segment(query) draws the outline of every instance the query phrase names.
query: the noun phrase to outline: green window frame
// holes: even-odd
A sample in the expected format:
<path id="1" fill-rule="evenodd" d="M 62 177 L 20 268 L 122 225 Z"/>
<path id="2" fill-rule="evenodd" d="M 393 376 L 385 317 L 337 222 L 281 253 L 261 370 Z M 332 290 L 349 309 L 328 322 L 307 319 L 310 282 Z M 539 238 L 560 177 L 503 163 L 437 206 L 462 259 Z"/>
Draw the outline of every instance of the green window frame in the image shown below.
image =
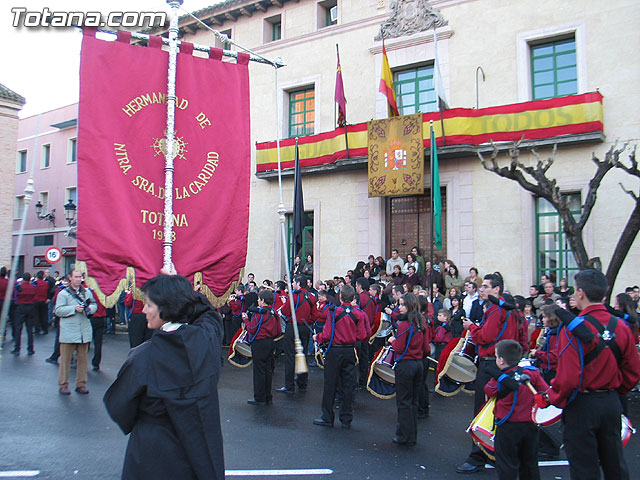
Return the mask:
<path id="1" fill-rule="evenodd" d="M 289 137 L 310 135 L 314 133 L 315 115 L 315 92 L 314 87 L 296 91 L 289 92 Z"/>
<path id="2" fill-rule="evenodd" d="M 280 40 L 281 38 L 281 21 L 277 21 L 279 22 L 274 22 L 272 25 L 272 41 Z"/>
<path id="3" fill-rule="evenodd" d="M 563 229 L 563 221 L 556 210 L 545 198 L 537 197 L 536 205 L 536 277 L 534 281 L 538 281 L 543 274 L 547 275 L 551 274 L 555 275 L 557 284 L 561 278 L 566 278 L 569 285 L 573 285 L 573 275 L 579 271 L 578 266 Z M 581 193 L 568 193 L 564 195 L 569 203 L 570 210 L 576 219 L 581 215 Z"/>
<path id="4" fill-rule="evenodd" d="M 396 95 L 397 103 L 400 115 L 407 115 L 416 113 L 419 111 L 424 113 L 437 111 L 437 107 L 434 78 L 434 65 L 422 66 L 399 70 L 394 72 L 394 87 Z"/>
<path id="5" fill-rule="evenodd" d="M 306 257 L 310 253 L 313 257 L 314 229 L 313 225 L 314 219 L 314 211 L 305 211 L 305 224 L 308 225 L 303 228 L 303 241 L 301 250 L 298 252 L 292 252 L 293 246 L 292 247 L 293 237 L 293 213 L 286 214 L 287 222 L 287 252 L 289 252 L 289 265 L 292 266 L 296 255 L 300 255 L 303 265 L 304 265 Z"/>
<path id="6" fill-rule="evenodd" d="M 572 37 L 539 44 L 530 45 L 532 92 L 532 99 L 537 100 L 570 95 L 578 93 L 576 43 L 575 38 Z"/>

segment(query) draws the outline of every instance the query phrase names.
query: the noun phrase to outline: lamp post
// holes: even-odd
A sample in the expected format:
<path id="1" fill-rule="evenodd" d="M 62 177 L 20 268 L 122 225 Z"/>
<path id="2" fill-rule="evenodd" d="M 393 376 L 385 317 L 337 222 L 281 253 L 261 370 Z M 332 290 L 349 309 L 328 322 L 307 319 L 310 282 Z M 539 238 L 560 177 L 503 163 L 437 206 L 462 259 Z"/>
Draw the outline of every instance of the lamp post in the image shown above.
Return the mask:
<path id="1" fill-rule="evenodd" d="M 64 205 L 65 214 L 65 218 L 68 224 L 68 230 L 65 235 L 76 239 L 76 221 L 75 219 L 77 207 L 70 198 L 68 203 Z"/>
<path id="2" fill-rule="evenodd" d="M 35 212 L 39 220 L 45 220 L 49 221 L 52 225 L 54 228 L 55 226 L 55 209 L 52 209 L 51 212 L 42 215 L 43 205 L 39 200 L 34 206 L 35 208 Z"/>

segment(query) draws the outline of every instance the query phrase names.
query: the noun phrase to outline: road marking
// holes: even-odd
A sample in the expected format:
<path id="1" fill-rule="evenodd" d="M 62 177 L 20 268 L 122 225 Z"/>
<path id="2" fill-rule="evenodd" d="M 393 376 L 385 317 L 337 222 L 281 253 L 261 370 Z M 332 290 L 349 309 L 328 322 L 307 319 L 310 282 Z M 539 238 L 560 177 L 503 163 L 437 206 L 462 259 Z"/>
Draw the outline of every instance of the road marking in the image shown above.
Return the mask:
<path id="1" fill-rule="evenodd" d="M 569 466 L 569 464 L 568 460 L 559 460 L 557 461 L 539 461 L 538 463 L 539 467 L 550 467 L 565 466 Z M 485 468 L 490 469 L 494 469 L 495 467 L 489 464 L 485 464 Z"/>
<path id="2" fill-rule="evenodd" d="M 329 469 L 283 469 L 279 470 L 225 470 L 225 476 L 279 476 L 302 475 L 329 475 L 333 474 L 333 470 Z"/>
<path id="3" fill-rule="evenodd" d="M 40 470 L 20 470 L 18 471 L 0 471 L 0 477 L 5 478 L 11 478 L 30 477 L 34 477 L 40 474 Z"/>

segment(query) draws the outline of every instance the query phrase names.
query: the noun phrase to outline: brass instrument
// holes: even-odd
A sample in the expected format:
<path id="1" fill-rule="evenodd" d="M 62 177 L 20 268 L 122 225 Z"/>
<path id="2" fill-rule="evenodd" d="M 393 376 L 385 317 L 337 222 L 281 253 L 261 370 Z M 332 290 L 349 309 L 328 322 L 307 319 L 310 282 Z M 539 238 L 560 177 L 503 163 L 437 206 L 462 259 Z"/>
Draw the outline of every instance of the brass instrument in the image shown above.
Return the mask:
<path id="1" fill-rule="evenodd" d="M 228 300 L 231 301 L 235 301 L 237 296 L 235 295 L 237 294 L 233 293 L 229 295 Z"/>

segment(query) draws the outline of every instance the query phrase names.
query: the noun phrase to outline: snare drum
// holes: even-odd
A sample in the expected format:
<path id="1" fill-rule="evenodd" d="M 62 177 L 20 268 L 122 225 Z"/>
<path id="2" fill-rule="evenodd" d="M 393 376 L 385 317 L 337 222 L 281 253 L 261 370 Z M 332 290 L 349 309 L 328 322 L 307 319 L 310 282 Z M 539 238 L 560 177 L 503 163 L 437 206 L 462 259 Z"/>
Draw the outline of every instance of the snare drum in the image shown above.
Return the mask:
<path id="1" fill-rule="evenodd" d="M 475 380 L 477 372 L 477 368 L 475 364 L 475 346 L 469 333 L 465 338 L 459 340 L 458 344 L 451 352 L 445 366 L 444 374 L 452 380 L 461 383 L 468 383 Z"/>
<path id="2" fill-rule="evenodd" d="M 492 452 L 494 451 L 494 440 L 496 427 L 495 424 L 494 408 L 496 401 L 496 397 L 491 397 L 486 403 L 470 424 L 467 430 L 477 444 Z"/>
<path id="3" fill-rule="evenodd" d="M 625 415 L 621 415 L 621 434 L 622 446 L 625 447 L 630 439 L 631 435 L 636 433 L 636 431 L 633 427 L 629 419 Z"/>
<path id="4" fill-rule="evenodd" d="M 549 406 L 545 408 L 541 408 L 537 405 L 535 405 L 532 410 L 531 418 L 533 422 L 539 425 L 544 426 L 548 426 L 553 424 L 559 421 L 562 416 L 563 410 L 553 405 L 549 405 Z"/>
<path id="5" fill-rule="evenodd" d="M 238 353 L 246 357 L 252 357 L 252 353 L 251 346 L 247 340 L 249 335 L 247 330 L 244 330 L 237 340 L 234 346 Z"/>
<path id="6" fill-rule="evenodd" d="M 381 355 L 379 359 L 375 362 L 373 367 L 376 374 L 383 380 L 391 384 L 395 384 L 395 377 L 394 364 L 395 352 L 390 344 L 389 346 L 384 347 Z"/>

